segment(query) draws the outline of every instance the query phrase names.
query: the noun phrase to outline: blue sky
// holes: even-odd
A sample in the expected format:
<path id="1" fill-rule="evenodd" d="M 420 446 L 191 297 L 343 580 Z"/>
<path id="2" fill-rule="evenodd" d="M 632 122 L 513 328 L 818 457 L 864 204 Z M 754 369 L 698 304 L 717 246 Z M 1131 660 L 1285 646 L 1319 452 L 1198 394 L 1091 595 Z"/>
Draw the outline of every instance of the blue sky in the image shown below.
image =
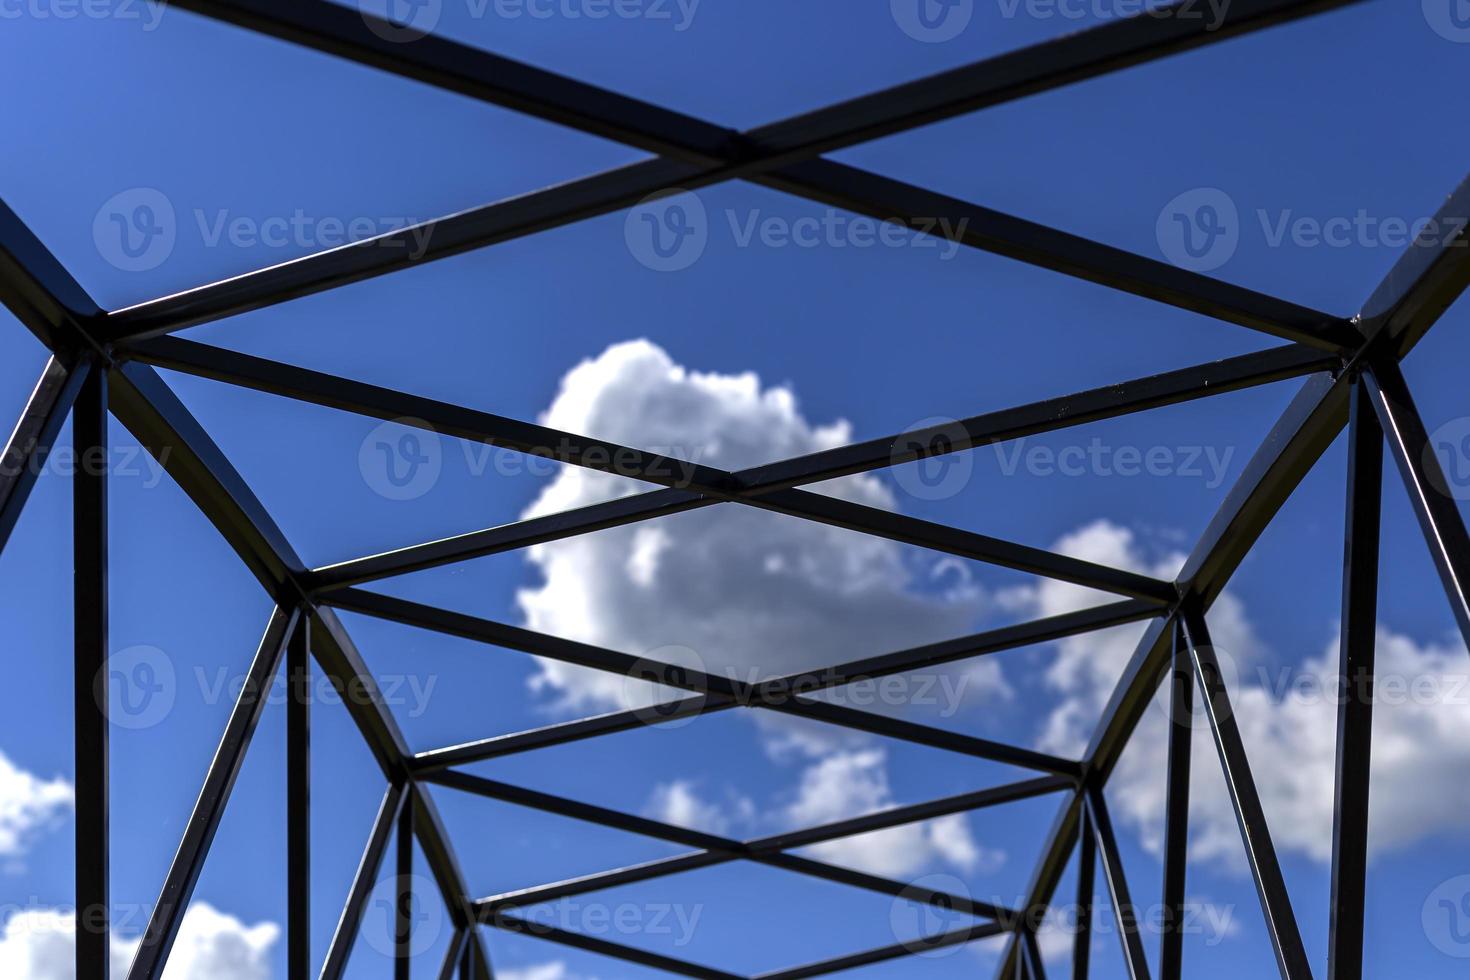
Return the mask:
<path id="1" fill-rule="evenodd" d="M 913 234 L 879 240 L 850 216 L 744 183 L 700 190 L 706 243 L 686 269 L 651 269 L 639 214 L 608 216 L 187 331 L 189 338 L 731 468 L 1272 346 L 1270 337 Z M 383 230 L 632 162 L 640 152 L 169 9 L 115 3 L 69 18 L 62 3 L 5 6 L 0 72 L 11 98 L 0 194 L 104 307 L 116 308 L 319 250 L 350 226 Z M 844 151 L 835 158 L 1156 258 L 1178 259 L 1162 216 L 1203 189 L 1233 206 L 1238 234 L 1209 274 L 1339 315 L 1351 315 L 1398 257 L 1393 224 L 1428 217 L 1465 172 L 1470 136 L 1443 108 L 1470 76 L 1470 45 L 1434 1 L 1369 3 Z M 1065 588 L 771 515 L 716 509 L 528 554 L 506 554 L 375 584 L 382 591 L 655 657 L 692 649 L 706 665 L 777 670 L 963 633 L 1096 600 Z M 439 32 L 553 70 L 739 128 L 765 122 L 1054 36 L 1125 9 L 1106 2 L 1053 7 L 974 0 L 970 22 L 951 40 L 922 42 L 903 30 L 902 5 L 710 0 L 629 6 L 640 15 L 598 19 L 444 0 Z M 187 498 L 114 426 L 112 605 L 115 655 L 162 658 L 176 678 L 173 703 L 153 725 L 113 732 L 113 894 L 124 939 L 142 928 L 229 710 L 228 680 L 244 672 L 270 612 L 267 598 Z M 1289 382 L 968 454 L 939 500 L 906 468 L 822 489 L 933 520 L 1170 576 L 1298 385 Z M 826 737 L 732 712 L 469 767 L 491 777 L 743 838 L 1028 777 L 1028 773 L 912 745 Z M 1456 942 L 1438 901 L 1470 893 L 1470 846 L 1461 819 L 1470 782 L 1465 656 L 1397 478 L 1385 480 L 1381 664 L 1401 677 L 1434 679 L 1433 694 L 1379 712 L 1380 755 L 1401 763 L 1376 782 L 1367 959 L 1373 976 L 1459 977 L 1470 944 Z M 628 485 L 443 439 L 427 441 L 439 475 L 407 500 L 385 478 L 375 446 L 402 433 L 343 414 L 166 373 L 308 561 L 315 566 L 623 493 Z M 1241 664 L 1240 714 L 1315 970 L 1325 972 L 1332 710 L 1294 691 L 1332 662 L 1340 578 L 1344 449 L 1338 442 L 1283 509 L 1211 618 L 1218 643 Z M 0 957 L 50 947 L 42 917 L 71 904 L 69 484 L 48 471 L 0 560 L 0 607 L 12 638 L 0 722 Z M 559 924 L 745 974 L 891 943 L 914 915 L 886 898 L 762 868 L 732 865 L 590 896 L 544 914 Z M 615 705 L 629 691 L 513 653 L 343 614 L 370 667 L 397 690 L 395 715 L 418 751 L 543 724 Z M 197 893 L 195 974 L 255 979 L 283 975 L 284 711 L 268 707 Z M 1135 635 L 1124 629 L 1097 641 L 1027 648 L 910 681 L 911 703 L 872 708 L 1064 753 L 1094 718 Z M 474 892 L 485 895 L 664 856 L 676 847 L 433 789 Z M 820 858 L 1017 902 L 1060 800 L 1050 797 L 827 851 Z M 1212 759 L 1201 751 L 1190 886 L 1203 925 L 1186 940 L 1189 976 L 1268 975 L 1273 959 Z M 315 938 L 323 955 L 383 785 L 340 706 L 316 709 Z M 1136 901 L 1158 896 L 1159 756 L 1131 752 L 1109 792 Z M 1470 309 L 1462 300 L 1404 363 L 1430 430 L 1452 434 L 1470 412 L 1460 380 Z M 485 935 L 499 975 L 519 980 L 634 979 L 651 971 L 497 931 Z M 141 188 L 172 210 L 173 247 L 149 269 L 128 269 L 106 235 L 107 215 L 138 201 Z M 0 418 L 17 415 L 46 355 L 29 333 L 0 312 Z M 995 959 L 982 945 L 861 971 L 873 977 L 968 977 Z M 371 918 L 348 975 L 382 977 L 389 966 Z M 448 937 L 434 911 L 422 927 L 426 970 Z M 1093 954 L 1100 977 L 1123 975 L 1111 932 Z M 208 959 L 228 939 L 249 950 L 228 968 Z M 1314 223 L 1351 223 L 1346 240 L 1315 241 Z M 1130 476 L 1126 453 L 1154 451 L 1161 465 Z M 620 911 L 634 926 L 610 932 L 597 916 Z M 1047 463 L 1090 453 L 1078 471 Z"/>

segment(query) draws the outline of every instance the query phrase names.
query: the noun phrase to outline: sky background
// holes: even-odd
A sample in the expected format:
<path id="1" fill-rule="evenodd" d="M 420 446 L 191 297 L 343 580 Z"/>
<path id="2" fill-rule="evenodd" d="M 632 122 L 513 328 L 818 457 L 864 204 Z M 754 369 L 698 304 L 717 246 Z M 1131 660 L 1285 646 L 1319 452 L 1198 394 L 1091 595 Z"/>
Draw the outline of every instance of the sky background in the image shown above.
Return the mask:
<path id="1" fill-rule="evenodd" d="M 1268 347 L 1273 338 L 920 235 L 877 237 L 851 216 L 742 182 L 697 192 L 701 246 L 660 270 L 641 210 L 607 216 L 186 331 L 189 338 L 731 469 Z M 105 309 L 117 308 L 327 248 L 346 225 L 384 230 L 640 160 L 634 150 L 170 9 L 33 0 L 0 6 L 0 73 L 8 98 L 0 194 Z M 1166 261 L 1186 261 L 1172 216 L 1224 201 L 1231 234 L 1202 258 L 1212 276 L 1350 317 L 1403 251 L 1394 225 L 1428 217 L 1465 174 L 1470 134 L 1450 108 L 1470 77 L 1470 12 L 1435 0 L 1370 2 L 833 154 L 836 159 Z M 655 658 L 694 656 L 708 667 L 776 673 L 954 636 L 1100 601 L 1096 594 L 762 512 L 723 507 L 376 583 L 381 591 Z M 973 0 L 943 41 L 916 29 L 912 4 L 758 0 L 628 4 L 633 16 L 587 17 L 588 0 L 526 6 L 443 0 L 434 29 L 458 40 L 741 129 L 1060 35 L 1128 8 Z M 143 928 L 271 604 L 206 520 L 115 423 L 112 489 L 112 649 L 123 662 L 162 665 L 173 677 L 168 702 L 112 732 L 112 887 L 121 964 Z M 822 492 L 1170 578 L 1300 383 L 1288 382 L 964 454 L 923 480 L 915 465 L 838 482 Z M 1378 708 L 1367 941 L 1370 976 L 1459 977 L 1470 954 L 1470 666 L 1395 472 L 1385 480 L 1380 672 L 1429 687 Z M 1029 777 L 1031 773 L 935 750 L 730 712 L 468 767 L 473 773 L 746 838 Z M 312 566 L 626 494 L 639 484 L 430 437 L 419 446 L 432 462 L 404 489 L 384 469 L 404 431 L 333 411 L 164 373 Z M 1336 662 L 1345 453 L 1339 439 L 1280 512 L 1209 619 L 1239 676 L 1237 709 L 1315 971 L 1326 973 L 1334 708 L 1312 692 Z M 0 973 L 35 980 L 71 977 L 65 916 L 73 899 L 69 483 L 54 466 L 42 476 L 0 562 L 8 679 L 0 695 Z M 923 919 L 903 902 L 765 868 L 735 864 L 582 897 L 536 913 L 544 921 L 743 974 L 767 971 L 903 940 Z M 514 653 L 343 613 L 415 751 L 506 733 L 617 707 L 644 691 Z M 262 980 L 285 975 L 284 709 L 268 705 L 198 888 L 168 980 Z M 1075 757 L 1133 648 L 1137 627 L 1016 651 L 905 680 L 906 704 L 850 704 Z M 1020 901 L 1061 799 L 1049 797 L 818 849 L 817 858 L 1013 904 Z M 473 892 L 482 896 L 661 857 L 678 847 L 432 788 Z M 1274 963 L 1211 746 L 1196 737 L 1188 976 L 1269 976 Z M 384 785 L 343 709 L 324 702 L 313 712 L 315 958 L 323 956 Z M 1153 907 L 1160 891 L 1164 716 L 1151 712 L 1108 790 L 1135 901 Z M 1470 428 L 1461 368 L 1470 354 L 1470 303 L 1460 301 L 1404 363 L 1429 428 L 1454 447 Z M 512 980 L 617 980 L 653 971 L 502 932 L 485 933 L 497 975 Z M 18 415 L 47 355 L 30 333 L 0 311 L 0 419 Z M 859 970 L 870 977 L 968 977 L 994 968 L 994 942 Z M 352 978 L 390 975 L 386 920 L 376 904 L 347 969 Z M 153 203 L 167 242 L 131 260 L 110 221 Z M 444 911 L 429 904 L 415 936 L 427 972 L 449 939 Z M 1096 976 L 1123 976 L 1115 934 L 1095 939 Z M 1043 932 L 1054 974 L 1068 969 L 1065 932 Z M 1446 456 L 1458 496 L 1470 498 L 1470 457 Z M 1347 238 L 1317 241 L 1311 222 L 1350 222 Z M 1127 453 L 1153 453 L 1153 472 L 1130 471 Z"/>

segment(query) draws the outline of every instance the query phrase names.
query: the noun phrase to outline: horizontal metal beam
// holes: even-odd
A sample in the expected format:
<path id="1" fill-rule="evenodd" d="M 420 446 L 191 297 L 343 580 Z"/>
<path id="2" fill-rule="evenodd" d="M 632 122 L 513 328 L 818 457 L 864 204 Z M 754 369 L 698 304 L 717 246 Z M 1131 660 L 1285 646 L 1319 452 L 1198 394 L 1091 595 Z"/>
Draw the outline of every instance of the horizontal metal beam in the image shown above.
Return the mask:
<path id="1" fill-rule="evenodd" d="M 739 471 L 735 476 L 745 491 L 756 492 L 828 480 L 943 454 L 1043 433 L 1332 369 L 1340 363 L 1338 359 L 1298 344 L 1266 350 L 977 416 L 948 425 L 935 426 Z M 717 501 L 689 491 L 662 489 L 327 566 L 310 573 L 314 590 L 329 590 L 647 520 L 711 505 Z M 231 356 L 172 338 L 140 345 L 134 353 L 149 363 L 228 381 Z"/>
<path id="2" fill-rule="evenodd" d="M 740 841 L 455 771 L 444 771 L 427 776 L 425 780 L 466 792 L 626 832 L 702 849 L 704 853 L 677 857 L 532 888 L 479 901 L 480 908 L 495 910 L 538 904 L 544 901 L 667 876 L 729 860 L 749 860 L 826 880 L 849 884 L 891 895 L 921 895 L 915 899 L 1009 922 L 1016 919 L 1014 911 L 962 897 L 918 890 L 912 885 L 850 871 L 781 852 L 948 815 L 1007 804 L 1072 788 L 1072 781 L 1055 776 L 999 786 L 924 803 L 878 811 L 842 821 L 762 838 Z"/>
<path id="3" fill-rule="evenodd" d="M 1236 0 L 1217 23 L 1200 15 L 1192 0 L 1099 26 L 742 134 L 523 65 L 443 38 L 428 37 L 411 44 L 387 44 L 367 19 L 346 15 L 324 0 L 306 0 L 287 12 L 261 0 L 185 0 L 190 9 L 465 94 L 670 155 L 448 217 L 116 312 L 105 319 L 103 336 L 115 343 L 154 336 L 630 206 L 653 193 L 744 177 L 804 194 L 813 180 L 824 195 L 844 195 L 847 206 L 862 211 L 886 208 L 854 192 L 854 179 L 882 179 L 847 167 L 842 188 L 825 187 L 821 171 L 798 171 L 796 164 L 822 152 L 1037 93 L 1357 0 Z M 1260 329 L 1333 346 L 1349 337 L 1341 320 L 1181 270 L 1137 276 L 1147 260 L 1130 260 L 1135 271 L 1116 277 L 1081 260 L 1088 249 L 1058 236 L 1054 247 L 1072 254 L 1050 267 L 1087 270 L 1089 278 Z M 989 222 L 987 235 L 965 244 L 997 246 L 1018 259 L 1050 254 L 1032 251 L 1042 235 L 998 220 Z M 405 249 L 410 237 L 431 243 L 427 251 Z M 898 210 L 899 216 L 936 218 L 944 214 Z M 1011 241 L 1002 231 L 1020 232 L 1022 241 Z"/>
<path id="4" fill-rule="evenodd" d="M 695 705 L 687 698 L 632 712 L 629 726 L 738 706 L 767 708 L 842 726 L 1073 777 L 1080 771 L 1076 763 L 1043 753 L 921 725 L 802 696 L 806 693 L 870 678 L 939 665 L 1028 644 L 1042 642 L 1151 617 L 1158 611 L 1145 602 L 1134 600 L 1089 609 L 841 665 L 750 683 L 684 669 L 670 670 L 665 684 L 690 690 L 702 696 Z M 338 608 L 624 676 L 632 676 L 645 661 L 639 657 L 380 594 L 355 589 L 332 593 L 327 602 Z M 423 773 L 484 757 L 479 748 L 503 755 L 504 737 L 416 756 L 414 770 Z M 598 719 L 584 719 L 564 724 L 568 733 L 582 738 L 581 727 Z M 549 745 L 543 738 L 529 748 Z"/>

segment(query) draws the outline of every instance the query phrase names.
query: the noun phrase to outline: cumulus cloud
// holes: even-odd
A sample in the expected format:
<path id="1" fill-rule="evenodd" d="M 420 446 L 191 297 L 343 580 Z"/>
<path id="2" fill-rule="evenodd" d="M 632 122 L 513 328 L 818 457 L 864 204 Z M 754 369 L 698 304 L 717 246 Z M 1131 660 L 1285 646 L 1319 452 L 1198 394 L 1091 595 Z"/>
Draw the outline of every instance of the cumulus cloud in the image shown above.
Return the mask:
<path id="1" fill-rule="evenodd" d="M 269 980 L 271 973 L 269 954 L 281 931 L 275 923 L 264 922 L 251 927 L 201 901 L 188 907 L 162 980 Z M 75 980 L 75 913 L 40 907 L 12 914 L 0 930 L 0 975 L 10 980 Z M 109 966 L 114 976 L 125 976 L 140 942 L 112 936 Z"/>
<path id="2" fill-rule="evenodd" d="M 701 798 L 693 782 L 688 780 L 677 780 L 657 787 L 645 811 L 650 816 L 665 823 L 718 835 L 727 835 L 737 827 L 750 824 L 755 819 L 755 806 L 748 798 L 731 793 L 722 805 Z"/>
<path id="3" fill-rule="evenodd" d="M 518 968 L 499 968 L 496 974 L 503 980 L 593 980 L 571 972 L 564 961 L 552 961 L 547 963 Z"/>
<path id="4" fill-rule="evenodd" d="M 1337 637 L 1329 635 L 1318 653 L 1286 671 L 1268 669 L 1265 649 L 1242 603 L 1226 592 L 1209 614 L 1212 636 L 1231 681 L 1231 698 L 1277 847 L 1323 862 L 1330 861 L 1337 706 L 1339 697 Z M 1369 848 L 1377 854 L 1443 832 L 1463 832 L 1463 815 L 1470 801 L 1470 664 L 1459 642 L 1420 644 L 1406 636 L 1379 629 Z M 1075 754 L 1085 747 L 1088 735 L 1146 627 L 1137 624 L 1060 642 L 1045 681 L 1061 698 L 1046 722 L 1039 744 L 1048 750 Z M 1162 691 L 1123 755 L 1108 790 L 1119 820 L 1137 830 L 1144 848 L 1161 853 L 1165 809 L 1166 725 Z M 1244 852 L 1208 727 L 1196 718 L 1191 811 L 1192 855 L 1240 869 Z M 1055 550 L 1105 564 L 1172 578 L 1184 558 L 1175 552 L 1151 558 L 1131 530 L 1100 520 L 1060 539 Z M 1041 616 L 1064 612 L 1104 599 L 1100 594 L 1062 583 L 1048 582 L 1020 596 Z"/>
<path id="5" fill-rule="evenodd" d="M 15 765 L 4 753 L 0 751 L 0 858 L 16 859 L 23 854 L 28 841 L 36 831 L 51 824 L 73 806 L 74 794 L 71 784 L 61 777 L 43 780 Z"/>
<path id="6" fill-rule="evenodd" d="M 785 804 L 762 812 L 748 799 L 731 793 L 723 804 L 703 799 L 692 781 L 682 780 L 658 786 L 644 812 L 664 822 L 727 836 L 734 830 L 772 832 L 797 827 L 816 826 L 893 808 L 897 804 L 889 783 L 884 750 L 871 747 L 858 750 L 839 750 L 805 767 Z M 1001 850 L 982 847 L 975 839 L 965 814 L 952 815 L 810 846 L 810 853 L 832 863 L 888 877 L 905 877 L 940 866 L 968 872 L 991 872 L 1002 866 L 1007 856 Z"/>
<path id="7" fill-rule="evenodd" d="M 735 505 L 717 507 L 537 546 L 527 553 L 542 582 L 517 594 L 525 622 L 534 629 L 658 659 L 677 660 L 748 679 L 810 668 L 967 633 L 990 604 L 961 568 L 873 537 Z M 543 420 L 548 425 L 730 470 L 847 444 L 853 436 L 846 421 L 816 425 L 803 417 L 791 388 L 763 385 L 755 374 L 700 373 L 677 364 L 659 347 L 641 340 L 618 344 L 569 371 Z M 635 695 L 622 679 L 545 661 L 532 685 L 568 712 L 625 707 Z M 579 467 L 566 467 L 521 516 L 541 516 L 647 489 L 643 484 Z M 876 476 L 861 475 L 826 484 L 822 491 L 871 506 L 894 509 L 894 493 Z M 981 679 L 999 684 L 995 667 Z"/>
<path id="8" fill-rule="evenodd" d="M 833 863 L 889 877 L 904 877 L 941 864 L 967 872 L 990 872 L 1004 864 L 1005 853 L 980 846 L 973 837 L 966 814 L 953 815 L 814 845 L 808 851 Z M 885 753 L 879 748 L 838 752 L 805 769 L 795 795 L 783 813 L 786 824 L 801 827 L 824 824 L 894 807 L 895 802 L 887 774 Z"/>

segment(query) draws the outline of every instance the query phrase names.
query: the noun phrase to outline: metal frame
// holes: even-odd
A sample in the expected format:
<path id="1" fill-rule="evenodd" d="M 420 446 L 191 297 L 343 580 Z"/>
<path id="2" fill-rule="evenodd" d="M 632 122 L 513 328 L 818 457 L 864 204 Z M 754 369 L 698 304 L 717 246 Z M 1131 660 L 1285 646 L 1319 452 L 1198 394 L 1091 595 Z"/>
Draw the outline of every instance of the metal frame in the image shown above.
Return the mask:
<path id="1" fill-rule="evenodd" d="M 77 448 L 105 452 L 109 411 L 136 436 L 210 520 L 276 603 L 131 969 L 128 980 L 159 980 L 260 714 L 265 690 L 285 662 L 292 694 L 288 715 L 289 978 L 309 974 L 310 662 L 338 690 L 386 779 L 385 793 L 320 976 L 340 978 L 376 875 L 396 833 L 396 872 L 409 874 L 418 844 L 455 927 L 438 976 L 492 977 L 482 924 L 696 977 L 733 978 L 724 971 L 525 921 L 517 906 L 740 859 L 972 914 L 980 921 L 920 942 L 898 943 L 765 976 L 796 980 L 998 935 L 1010 937 L 997 976 L 1044 978 L 1036 931 L 1076 848 L 1080 916 L 1072 975 L 1089 975 L 1094 864 L 1099 857 L 1132 978 L 1151 975 L 1102 790 L 1148 703 L 1167 676 L 1175 712 L 1191 710 L 1198 684 L 1283 978 L 1312 975 L 1204 616 L 1284 500 L 1351 419 L 1343 610 L 1342 673 L 1366 682 L 1340 713 L 1329 976 L 1360 978 L 1382 437 L 1405 482 L 1459 625 L 1470 640 L 1470 537 L 1445 485 L 1398 363 L 1470 283 L 1466 237 L 1416 242 L 1350 321 L 825 159 L 825 153 L 1343 6 L 1354 0 L 1234 0 L 1217 30 L 1184 15 L 1188 0 L 742 133 L 431 35 L 411 44 L 383 41 L 386 26 L 326 0 L 174 0 L 174 6 L 652 152 L 656 158 L 118 311 L 102 311 L 16 216 L 0 203 L 0 299 L 52 352 L 0 468 L 0 546 L 4 545 L 65 416 L 72 414 Z M 1282 338 L 1286 346 L 971 418 L 940 431 L 906 433 L 737 472 L 672 462 L 654 454 L 167 336 L 174 331 L 628 207 L 650 194 L 742 179 L 913 228 L 921 215 L 948 216 L 957 242 Z M 652 717 L 671 719 L 740 706 L 771 710 L 1040 770 L 1043 777 L 753 841 L 728 839 L 469 775 L 454 765 L 603 735 L 647 723 L 649 711 L 623 711 L 422 753 L 411 752 L 334 609 L 345 609 L 604 671 L 627 673 L 639 664 L 632 656 L 358 589 L 386 577 L 717 504 L 756 507 L 1115 593 L 1118 602 L 754 685 L 673 667 L 653 678 L 689 693 L 659 706 Z M 1306 382 L 1238 480 L 1175 581 L 1168 582 L 811 493 L 803 485 L 1294 377 Z M 444 434 L 643 479 L 660 490 L 320 568 L 307 567 L 219 448 L 157 374 L 157 366 L 381 419 L 416 418 Z M 812 690 L 1141 621 L 1149 624 L 1081 761 L 853 710 L 790 691 L 800 679 Z M 1051 793 L 1065 796 L 1021 907 L 1005 909 L 792 855 L 800 846 Z M 439 785 L 689 846 L 695 850 L 661 861 L 485 898 L 470 894 L 426 784 Z M 81 468 L 75 481 L 77 906 L 107 908 L 106 649 L 106 474 Z M 1184 901 L 1190 729 L 1175 724 L 1170 739 L 1164 905 L 1177 913 Z M 107 977 L 106 916 L 79 929 L 78 976 Z M 1158 959 L 1163 980 L 1182 976 L 1181 934 L 1166 927 Z M 1445 202 L 1441 218 L 1470 217 L 1470 180 Z M 427 252 L 374 247 L 407 235 L 429 236 Z"/>

